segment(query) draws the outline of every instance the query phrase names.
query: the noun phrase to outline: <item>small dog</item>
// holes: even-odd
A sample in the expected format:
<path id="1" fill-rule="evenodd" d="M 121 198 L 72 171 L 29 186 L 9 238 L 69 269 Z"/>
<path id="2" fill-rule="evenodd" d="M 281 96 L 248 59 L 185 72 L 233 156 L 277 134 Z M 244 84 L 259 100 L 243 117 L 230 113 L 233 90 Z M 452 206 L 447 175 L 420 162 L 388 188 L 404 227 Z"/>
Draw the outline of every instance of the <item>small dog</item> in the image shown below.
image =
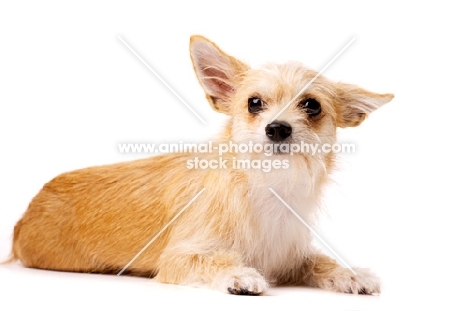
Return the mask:
<path id="1" fill-rule="evenodd" d="M 167 154 L 129 162 L 83 169 L 62 174 L 47 183 L 33 199 L 24 215 L 15 226 L 11 260 L 20 260 L 25 267 L 67 271 L 97 273 L 117 273 L 127 267 L 126 274 L 155 277 L 158 282 L 193 285 L 204 284 L 223 292 L 244 295 L 261 295 L 270 285 L 292 284 L 316 287 L 339 292 L 362 294 L 380 293 L 379 279 L 366 269 L 354 268 L 356 274 L 313 248 L 311 233 L 275 194 L 282 198 L 307 224 L 312 224 L 317 215 L 323 189 L 334 166 L 335 153 L 283 152 L 282 146 L 301 144 L 336 144 L 336 129 L 357 126 L 373 111 L 391 100 L 393 94 L 376 94 L 352 85 L 332 82 L 320 75 L 308 86 L 317 73 L 297 63 L 271 64 L 255 69 L 227 54 L 206 38 L 194 35 L 190 41 L 190 53 L 196 75 L 212 108 L 231 117 L 214 144 L 255 142 L 264 146 L 272 144 L 278 147 L 269 156 L 260 152 L 242 153 L 238 150 L 229 150 L 222 155 L 230 164 L 240 159 L 244 161 L 274 161 L 272 170 L 233 166 L 204 169 L 192 167 L 194 158 L 218 162 L 219 153 L 184 152 Z"/>

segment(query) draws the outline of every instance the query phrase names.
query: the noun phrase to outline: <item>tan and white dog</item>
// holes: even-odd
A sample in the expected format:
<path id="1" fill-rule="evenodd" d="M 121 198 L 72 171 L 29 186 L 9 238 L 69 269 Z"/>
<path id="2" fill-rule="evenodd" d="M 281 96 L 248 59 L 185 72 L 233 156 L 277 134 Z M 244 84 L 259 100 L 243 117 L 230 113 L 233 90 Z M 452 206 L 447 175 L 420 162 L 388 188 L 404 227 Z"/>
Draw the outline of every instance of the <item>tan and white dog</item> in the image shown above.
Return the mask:
<path id="1" fill-rule="evenodd" d="M 228 152 L 222 156 L 231 162 L 236 159 L 253 160 L 277 160 L 289 164 L 268 171 L 250 168 L 187 169 L 187 163 L 194 159 L 218 160 L 219 154 L 201 153 L 174 153 L 129 162 L 82 169 L 62 174 L 47 183 L 33 199 L 24 215 L 14 228 L 12 260 L 20 260 L 25 267 L 78 272 L 117 273 L 201 191 L 205 189 L 179 217 L 172 222 L 126 270 L 128 274 L 154 277 L 159 282 L 193 285 L 204 284 L 218 290 L 235 294 L 257 295 L 265 292 L 269 285 L 293 284 L 310 286 L 341 292 L 368 294 L 380 292 L 379 279 L 366 269 L 355 268 L 357 275 L 314 249 L 310 232 L 270 190 L 274 190 L 307 223 L 312 224 L 317 215 L 323 190 L 334 165 L 335 154 L 298 152 L 293 154 L 277 151 L 271 155 Z M 336 142 L 336 129 L 359 125 L 370 113 L 392 99 L 392 94 L 376 94 L 352 85 L 332 82 L 321 75 L 276 118 L 275 117 L 318 73 L 297 63 L 271 64 L 255 69 L 220 50 L 215 44 L 200 36 L 192 36 L 190 43 L 190 52 L 196 74 L 213 109 L 231 117 L 215 143 L 233 142 L 238 143 L 253 142 L 263 144 L 332 144 Z"/>

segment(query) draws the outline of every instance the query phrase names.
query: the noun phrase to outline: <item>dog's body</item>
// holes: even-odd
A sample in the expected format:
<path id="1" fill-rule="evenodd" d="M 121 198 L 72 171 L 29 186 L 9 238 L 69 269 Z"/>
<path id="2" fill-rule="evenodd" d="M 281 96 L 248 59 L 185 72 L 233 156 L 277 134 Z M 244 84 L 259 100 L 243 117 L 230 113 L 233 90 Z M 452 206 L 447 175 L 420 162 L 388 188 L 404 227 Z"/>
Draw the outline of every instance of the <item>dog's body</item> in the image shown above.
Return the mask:
<path id="1" fill-rule="evenodd" d="M 187 169 L 187 163 L 195 157 L 218 161 L 218 154 L 177 153 L 124 163 L 84 169 L 62 174 L 46 184 L 30 204 L 28 210 L 14 228 L 13 256 L 28 267 L 79 272 L 117 273 L 133 259 L 157 233 L 162 232 L 125 271 L 130 274 L 152 276 L 162 282 L 181 284 L 207 284 L 217 289 L 237 294 L 262 294 L 270 284 L 302 284 L 341 292 L 375 293 L 380 291 L 378 279 L 366 270 L 356 269 L 357 275 L 312 248 L 310 232 L 272 192 L 270 187 L 307 222 L 312 223 L 319 208 L 321 193 L 335 162 L 333 153 L 312 154 L 302 153 L 290 155 L 276 153 L 270 156 L 229 152 L 222 156 L 231 163 L 236 159 L 289 161 L 288 168 L 273 169 L 269 172 L 259 169 Z M 263 143 L 335 143 L 337 127 L 357 126 L 372 111 L 391 100 L 392 94 L 378 95 L 347 84 L 336 84 L 320 77 L 289 107 L 275 121 L 271 120 L 317 73 L 298 64 L 270 65 L 255 70 L 223 52 L 215 45 L 203 37 L 196 36 L 191 39 L 191 54 L 195 70 L 213 109 L 233 116 L 215 143 L 252 141 Z M 172 222 L 174 218 L 183 208 L 187 208 Z M 187 205 L 198 194 L 197 198 Z"/>

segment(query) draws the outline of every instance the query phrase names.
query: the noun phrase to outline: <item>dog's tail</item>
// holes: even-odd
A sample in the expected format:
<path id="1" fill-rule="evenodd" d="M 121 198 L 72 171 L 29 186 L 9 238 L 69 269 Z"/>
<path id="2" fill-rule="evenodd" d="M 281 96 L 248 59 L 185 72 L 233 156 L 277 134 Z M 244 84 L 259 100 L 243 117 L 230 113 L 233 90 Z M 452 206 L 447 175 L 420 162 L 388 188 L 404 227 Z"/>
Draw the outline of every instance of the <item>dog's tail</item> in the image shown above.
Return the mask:
<path id="1" fill-rule="evenodd" d="M 2 262 L 0 262 L 0 265 L 3 265 L 12 263 L 16 261 L 17 260 L 19 259 L 13 254 L 11 254 L 8 259 Z"/>
<path id="2" fill-rule="evenodd" d="M 21 219 L 16 225 L 14 229 L 13 239 L 12 244 L 12 251 L 8 259 L 2 262 L 0 262 L 0 265 L 9 264 L 14 262 L 18 260 L 19 258 L 18 254 L 17 245 L 16 241 L 18 237 L 21 225 Z"/>

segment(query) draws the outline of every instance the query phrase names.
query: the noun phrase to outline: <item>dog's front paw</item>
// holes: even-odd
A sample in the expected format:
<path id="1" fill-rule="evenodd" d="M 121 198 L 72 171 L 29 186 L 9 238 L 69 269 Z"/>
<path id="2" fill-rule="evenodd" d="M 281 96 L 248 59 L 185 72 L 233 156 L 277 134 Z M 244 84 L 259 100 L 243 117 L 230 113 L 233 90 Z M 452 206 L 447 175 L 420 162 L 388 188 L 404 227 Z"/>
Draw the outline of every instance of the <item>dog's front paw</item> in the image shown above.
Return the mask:
<path id="1" fill-rule="evenodd" d="M 368 269 L 362 268 L 352 268 L 356 273 L 356 275 L 351 276 L 352 281 L 351 282 L 350 291 L 348 292 L 355 294 L 380 294 L 381 290 L 380 289 L 380 279 L 372 272 Z"/>
<path id="2" fill-rule="evenodd" d="M 252 268 L 242 267 L 225 272 L 217 278 L 216 285 L 220 290 L 225 291 L 232 294 L 239 295 L 259 295 L 266 291 L 268 287 L 268 283 L 265 279 L 256 269 Z"/>
<path id="3" fill-rule="evenodd" d="M 325 278 L 320 278 L 316 284 L 321 288 L 339 292 L 357 294 L 380 294 L 380 279 L 368 269 L 358 268 L 352 268 L 356 272 L 356 276 L 351 270 L 345 268 L 341 268 L 336 270 Z"/>

